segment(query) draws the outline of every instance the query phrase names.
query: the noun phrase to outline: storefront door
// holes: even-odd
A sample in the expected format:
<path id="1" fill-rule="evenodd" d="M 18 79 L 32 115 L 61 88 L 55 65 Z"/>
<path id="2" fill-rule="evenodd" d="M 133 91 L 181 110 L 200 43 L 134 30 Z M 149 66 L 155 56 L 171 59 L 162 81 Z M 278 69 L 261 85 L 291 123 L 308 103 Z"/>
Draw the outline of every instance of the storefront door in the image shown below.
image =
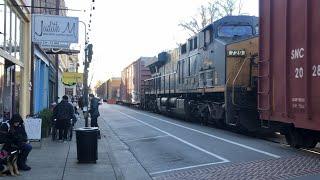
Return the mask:
<path id="1" fill-rule="evenodd" d="M 6 120 L 10 119 L 13 113 L 13 109 L 14 105 L 13 102 L 15 102 L 14 99 L 14 83 L 15 69 L 15 65 L 12 63 L 8 61 L 5 61 L 4 76 L 4 81 L 3 100 L 3 116 L 5 120 Z"/>

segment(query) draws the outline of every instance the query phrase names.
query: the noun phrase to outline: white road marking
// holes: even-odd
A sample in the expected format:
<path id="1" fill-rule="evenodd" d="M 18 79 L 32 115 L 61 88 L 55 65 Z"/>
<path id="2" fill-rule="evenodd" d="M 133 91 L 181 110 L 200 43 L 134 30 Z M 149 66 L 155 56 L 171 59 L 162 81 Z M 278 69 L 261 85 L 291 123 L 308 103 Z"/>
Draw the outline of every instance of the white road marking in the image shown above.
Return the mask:
<path id="1" fill-rule="evenodd" d="M 158 120 L 166 123 L 180 127 L 186 129 L 211 137 L 228 143 L 239 146 L 243 148 L 247 149 L 263 154 L 276 158 L 280 158 L 280 156 L 262 150 L 252 147 L 239 143 L 233 141 L 220 137 L 214 135 L 201 131 L 191 128 L 178 124 L 153 116 L 143 113 L 132 110 L 130 111 L 147 116 Z"/>
<path id="2" fill-rule="evenodd" d="M 151 175 L 156 175 L 158 174 L 171 172 L 176 171 L 188 169 L 200 167 L 212 165 L 224 163 L 226 162 L 216 162 L 214 163 L 210 163 L 202 164 L 191 166 L 187 166 L 185 167 L 172 169 L 160 171 L 149 173 Z"/>
<path id="3" fill-rule="evenodd" d="M 209 155 L 221 160 L 219 163 L 223 163 L 230 162 L 230 161 L 220 156 L 210 152 L 200 147 L 195 145 L 180 138 L 171 134 L 170 133 L 160 129 L 152 125 L 145 122 L 134 117 L 116 110 L 116 111 L 125 116 L 132 119 L 137 121 L 156 130 L 157 130 L 175 139 L 189 146 L 193 147 L 193 148 L 203 152 Z"/>
<path id="4" fill-rule="evenodd" d="M 142 140 L 155 139 L 159 138 L 168 137 L 168 135 L 160 135 L 158 136 L 154 136 L 150 137 L 140 138 L 135 139 L 123 140 L 126 142 L 133 142 Z"/>

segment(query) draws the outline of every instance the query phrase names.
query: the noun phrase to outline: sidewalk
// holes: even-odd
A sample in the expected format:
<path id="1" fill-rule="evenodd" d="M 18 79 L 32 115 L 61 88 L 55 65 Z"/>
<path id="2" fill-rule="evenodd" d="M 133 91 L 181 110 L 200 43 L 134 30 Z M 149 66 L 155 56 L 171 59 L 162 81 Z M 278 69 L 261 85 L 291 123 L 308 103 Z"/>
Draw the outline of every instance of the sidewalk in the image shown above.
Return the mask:
<path id="1" fill-rule="evenodd" d="M 100 117 L 98 122 L 101 128 L 101 134 L 102 138 L 98 142 L 98 160 L 96 164 L 78 164 L 77 159 L 76 142 L 75 133 L 71 142 L 66 143 L 56 142 L 52 142 L 50 138 L 42 139 L 41 148 L 39 145 L 35 144 L 33 149 L 28 158 L 27 164 L 32 167 L 32 171 L 21 171 L 21 175 L 13 179 L 19 180 L 92 180 L 137 179 L 137 180 L 150 179 L 150 177 L 136 160 L 132 154 L 128 149 L 128 147 L 119 140 L 109 127 L 106 122 L 107 119 Z M 84 127 L 84 118 L 78 120 L 76 127 Z M 9 179 L 10 177 L 0 177 L 0 179 Z"/>

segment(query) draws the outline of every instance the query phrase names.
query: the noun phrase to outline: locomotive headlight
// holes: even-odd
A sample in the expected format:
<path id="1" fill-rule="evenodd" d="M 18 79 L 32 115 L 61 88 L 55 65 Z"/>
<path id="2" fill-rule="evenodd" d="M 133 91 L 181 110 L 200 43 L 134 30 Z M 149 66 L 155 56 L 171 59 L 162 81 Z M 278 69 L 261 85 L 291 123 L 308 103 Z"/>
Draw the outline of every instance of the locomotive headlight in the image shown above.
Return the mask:
<path id="1" fill-rule="evenodd" d="M 242 57 L 246 56 L 246 51 L 244 50 L 231 50 L 227 51 L 227 56 L 230 57 Z"/>

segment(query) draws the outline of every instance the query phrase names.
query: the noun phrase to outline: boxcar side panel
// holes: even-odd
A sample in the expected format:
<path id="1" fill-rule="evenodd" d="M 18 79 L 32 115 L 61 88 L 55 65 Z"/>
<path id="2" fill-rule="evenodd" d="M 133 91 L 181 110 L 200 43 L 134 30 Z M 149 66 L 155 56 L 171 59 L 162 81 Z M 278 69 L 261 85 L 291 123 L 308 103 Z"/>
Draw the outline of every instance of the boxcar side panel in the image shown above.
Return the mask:
<path id="1" fill-rule="evenodd" d="M 267 120 L 271 120 L 294 124 L 295 127 L 316 130 L 320 131 L 320 116 L 319 112 L 320 106 L 320 65 L 320 57 L 318 52 L 320 47 L 320 35 L 317 33 L 320 32 L 320 1 L 284 0 L 260 0 L 260 52 L 259 75 L 259 86 L 258 90 L 259 98 L 259 107 L 261 118 Z"/>

